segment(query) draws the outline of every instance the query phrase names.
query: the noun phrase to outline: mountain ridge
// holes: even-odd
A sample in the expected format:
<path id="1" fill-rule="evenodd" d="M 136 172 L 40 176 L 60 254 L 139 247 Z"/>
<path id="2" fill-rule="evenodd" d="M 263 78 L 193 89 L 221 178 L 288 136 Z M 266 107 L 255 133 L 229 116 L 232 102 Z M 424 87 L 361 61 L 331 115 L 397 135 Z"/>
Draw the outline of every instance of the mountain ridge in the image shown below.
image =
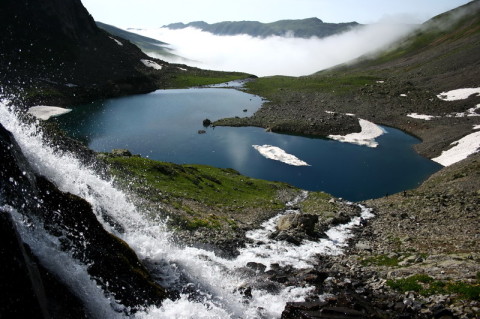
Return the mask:
<path id="1" fill-rule="evenodd" d="M 301 19 L 281 20 L 269 23 L 264 23 L 256 21 L 226 21 L 210 24 L 203 21 L 196 21 L 185 24 L 180 22 L 162 26 L 173 30 L 193 27 L 217 35 L 235 35 L 246 34 L 255 37 L 265 38 L 271 36 L 278 36 L 291 35 L 303 38 L 317 37 L 321 38 L 346 31 L 353 27 L 361 25 L 357 22 L 337 23 L 325 23 L 320 19 L 313 17 L 314 18 Z"/>

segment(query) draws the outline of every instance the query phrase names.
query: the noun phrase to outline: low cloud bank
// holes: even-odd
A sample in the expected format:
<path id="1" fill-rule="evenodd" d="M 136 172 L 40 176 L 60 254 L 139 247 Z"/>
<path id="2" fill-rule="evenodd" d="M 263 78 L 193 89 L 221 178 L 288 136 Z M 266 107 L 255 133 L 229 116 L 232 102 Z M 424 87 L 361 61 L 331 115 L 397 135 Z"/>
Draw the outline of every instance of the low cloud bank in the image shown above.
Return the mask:
<path id="1" fill-rule="evenodd" d="M 166 28 L 146 29 L 134 29 L 128 30 L 136 33 L 172 44 L 172 48 L 176 54 L 190 60 L 189 65 L 210 69 L 225 71 L 239 71 L 254 74 L 259 76 L 280 75 L 300 76 L 307 75 L 338 64 L 344 63 L 363 55 L 376 52 L 387 47 L 406 35 L 414 29 L 413 25 L 382 23 L 358 27 L 337 35 L 321 39 L 314 37 L 309 39 L 297 38 L 291 35 L 262 38 L 257 38 L 246 35 L 230 36 L 218 36 L 193 28 L 189 28 L 178 30 L 171 30 Z M 171 60 L 167 62 L 182 62 Z M 157 57 L 162 59 L 166 57 Z"/>

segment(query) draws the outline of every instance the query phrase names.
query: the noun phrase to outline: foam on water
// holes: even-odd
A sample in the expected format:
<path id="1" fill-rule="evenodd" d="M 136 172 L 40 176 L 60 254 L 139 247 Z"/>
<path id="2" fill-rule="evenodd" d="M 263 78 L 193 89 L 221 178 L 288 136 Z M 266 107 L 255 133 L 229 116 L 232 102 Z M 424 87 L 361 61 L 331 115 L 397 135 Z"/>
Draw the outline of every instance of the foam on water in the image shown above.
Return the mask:
<path id="1" fill-rule="evenodd" d="M 284 265 L 291 265 L 297 268 L 312 267 L 317 254 L 340 254 L 350 235 L 349 230 L 358 223 L 358 218 L 345 225 L 338 226 L 328 232 L 329 238 L 314 242 L 306 242 L 300 247 L 270 240 L 268 236 L 274 229 L 278 216 L 264 223 L 263 228 L 246 234 L 254 242 L 240 251 L 240 255 L 234 259 L 226 259 L 216 256 L 213 252 L 191 247 L 181 247 L 171 240 L 172 236 L 160 219 L 152 219 L 149 212 L 138 210 L 125 193 L 115 188 L 110 181 L 105 180 L 96 174 L 92 168 L 84 166 L 75 156 L 69 153 L 57 151 L 43 142 L 41 133 L 36 125 L 22 123 L 13 111 L 7 107 L 7 101 L 0 101 L 0 121 L 8 130 L 12 132 L 27 158 L 36 171 L 55 183 L 60 190 L 78 195 L 91 203 L 99 220 L 107 230 L 122 238 L 135 250 L 139 257 L 151 266 L 154 277 L 167 287 L 189 286 L 196 292 L 195 297 L 185 294 L 175 301 L 166 300 L 160 308 L 153 307 L 134 315 L 139 318 L 279 318 L 287 301 L 302 301 L 306 295 L 312 291 L 312 287 L 287 287 L 275 294 L 262 289 L 253 289 L 251 300 L 247 303 L 238 288 L 253 279 L 237 271 L 251 261 L 260 262 L 268 266 L 275 262 Z M 82 300 L 89 305 L 89 312 L 100 318 L 118 318 L 122 307 L 103 295 L 101 290 L 88 275 L 84 266 L 78 264 L 67 254 L 60 251 L 55 240 L 39 230 L 32 232 L 23 224 L 21 233 L 23 240 L 33 247 L 42 262 L 47 265 L 71 287 L 81 295 Z M 106 214 L 126 231 L 120 234 L 102 218 Z M 369 217 L 370 212 L 363 207 L 364 218 Z M 303 193 L 297 200 L 302 200 L 307 193 Z M 22 225 L 18 213 L 17 224 Z M 285 213 L 293 212 L 289 209 Z M 158 216 L 162 212 L 155 212 Z"/>

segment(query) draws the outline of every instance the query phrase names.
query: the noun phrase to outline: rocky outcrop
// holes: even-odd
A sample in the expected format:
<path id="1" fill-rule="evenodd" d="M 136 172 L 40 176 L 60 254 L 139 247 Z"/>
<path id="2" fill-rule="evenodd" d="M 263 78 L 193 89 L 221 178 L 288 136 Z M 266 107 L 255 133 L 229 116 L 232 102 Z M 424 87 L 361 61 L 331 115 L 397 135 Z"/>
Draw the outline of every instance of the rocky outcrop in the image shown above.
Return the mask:
<path id="1" fill-rule="evenodd" d="M 216 126 L 231 126 L 235 127 L 252 126 L 265 128 L 270 132 L 296 134 L 318 136 L 327 136 L 331 134 L 337 134 L 342 135 L 354 132 L 360 132 L 361 128 L 356 118 L 338 113 L 326 113 L 321 103 L 315 104 L 310 101 L 303 101 L 299 99 L 296 101 L 284 101 L 277 103 L 266 102 L 252 117 L 239 118 L 241 117 L 221 119 L 212 123 Z M 291 94 L 287 92 L 282 92 L 282 99 L 288 100 Z"/>
<path id="2" fill-rule="evenodd" d="M 61 245 L 61 249 L 69 253 L 82 264 L 86 265 L 88 273 L 102 287 L 106 294 L 113 296 L 116 300 L 133 311 L 141 307 L 151 305 L 159 305 L 167 296 L 165 289 L 155 283 L 146 269 L 126 243 L 106 231 L 98 221 L 89 203 L 74 195 L 62 192 L 46 179 L 34 173 L 11 134 L 0 125 L 0 205 L 8 205 L 16 209 L 28 220 L 35 221 L 36 227 L 43 228 L 52 236 L 57 237 Z M 8 273 L 2 273 L 6 280 L 2 281 L 2 285 L 7 285 L 10 281 Z M 26 274 L 27 279 L 32 275 Z M 13 255 L 6 258 L 14 258 Z M 29 289 L 28 284 L 25 289 Z"/>

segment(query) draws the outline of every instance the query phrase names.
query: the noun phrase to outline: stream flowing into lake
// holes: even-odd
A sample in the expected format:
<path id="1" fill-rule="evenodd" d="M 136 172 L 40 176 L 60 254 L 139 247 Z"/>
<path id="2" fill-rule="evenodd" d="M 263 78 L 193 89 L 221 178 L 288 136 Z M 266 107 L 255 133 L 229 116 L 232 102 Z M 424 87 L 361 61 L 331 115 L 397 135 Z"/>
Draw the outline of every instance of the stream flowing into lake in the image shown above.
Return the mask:
<path id="1" fill-rule="evenodd" d="M 389 174 L 388 184 L 395 182 L 403 175 L 414 174 L 413 185 L 433 171 L 428 161 L 415 155 L 410 145 L 416 140 L 396 130 L 386 128 L 387 133 L 377 139 L 381 147 L 374 149 L 326 140 L 267 133 L 258 128 L 206 128 L 206 134 L 198 134 L 197 129 L 202 129 L 202 119 L 209 116 L 212 120 L 226 116 L 247 116 L 257 109 L 262 99 L 241 92 L 222 89 L 161 91 L 140 96 L 110 100 L 78 109 L 59 118 L 74 132 L 85 130 L 83 137 L 93 149 L 127 148 L 142 155 L 169 161 L 208 164 L 223 167 L 233 167 L 246 174 L 256 177 L 290 181 L 307 189 L 320 189 L 329 191 L 330 178 L 337 184 L 346 184 L 339 189 L 362 189 L 378 183 L 382 174 Z M 265 222 L 260 229 L 248 232 L 247 237 L 251 240 L 234 259 L 223 258 L 208 250 L 181 245 L 173 240 L 173 236 L 160 219 L 152 219 L 152 215 L 163 216 L 161 211 L 152 214 L 136 207 L 129 199 L 129 195 L 115 188 L 111 182 L 97 175 L 93 168 L 85 166 L 72 154 L 57 150 L 43 141 L 41 131 L 36 123 L 25 124 L 3 100 L 0 104 L 0 122 L 7 130 L 11 131 L 34 170 L 51 181 L 62 191 L 80 196 L 91 204 L 98 219 L 106 230 L 123 239 L 149 267 L 153 276 L 161 285 L 179 292 L 181 298 L 164 301 L 161 307 L 152 307 L 129 316 L 139 318 L 279 318 L 287 302 L 304 300 L 315 289 L 307 285 L 302 287 L 280 285 L 273 290 L 258 284 L 259 279 L 246 269 L 249 262 L 261 263 L 269 268 L 274 264 L 301 269 L 313 267 L 319 254 L 340 254 L 352 235 L 351 229 L 359 225 L 359 216 L 326 232 L 327 237 L 314 241 L 305 240 L 300 246 L 271 240 L 269 234 L 274 231 L 277 216 Z M 58 240 L 47 234 L 39 227 L 34 227 L 16 211 L 17 207 L 3 207 L 14 219 L 23 241 L 28 244 L 45 267 L 64 281 L 87 306 L 90 316 L 98 318 L 124 318 L 128 312 L 120 302 L 104 295 L 101 289 L 87 273 L 86 267 L 62 250 Z M 307 162 L 310 166 L 294 166 L 268 159 L 255 150 L 252 145 L 272 144 Z M 204 94 L 209 96 L 206 103 L 215 109 L 210 113 L 203 107 L 192 108 L 191 103 L 198 105 Z M 413 169 L 391 175 L 400 162 L 409 162 Z M 370 210 L 360 205 L 362 218 L 372 217 Z M 251 295 L 247 301 L 241 287 L 251 287 Z M 296 212 L 294 200 L 283 214 Z M 358 162 L 364 169 L 373 166 L 376 174 L 360 169 Z M 295 201 L 301 201 L 308 194 L 305 190 Z M 217 108 L 223 109 L 226 105 L 232 108 L 219 114 Z M 362 190 L 360 198 L 373 195 Z M 345 193 L 344 197 L 357 198 L 354 193 Z M 416 160 L 430 168 L 418 168 Z M 239 103 L 232 102 L 231 94 L 238 97 Z M 411 162 L 403 157 L 413 155 L 415 161 Z M 121 226 L 114 228 L 105 218 Z M 76 120 L 80 125 L 71 127 Z"/>
<path id="2" fill-rule="evenodd" d="M 181 292 L 179 299 L 164 301 L 162 307 L 152 307 L 131 316 L 138 318 L 279 318 L 287 301 L 303 301 L 306 295 L 312 292 L 313 287 L 280 287 L 274 291 L 270 289 L 255 286 L 256 278 L 244 272 L 247 261 L 260 261 L 268 267 L 277 262 L 297 268 L 312 267 L 318 254 L 340 253 L 350 235 L 350 229 L 359 223 L 358 218 L 332 229 L 327 233 L 328 237 L 316 242 L 307 241 L 299 246 L 284 244 L 275 248 L 270 241 L 254 243 L 241 250 L 237 258 L 225 259 L 210 251 L 192 247 L 183 247 L 173 241 L 171 233 L 160 220 L 152 220 L 148 212 L 140 210 L 129 201 L 128 195 L 115 188 L 111 182 L 98 176 L 92 168 L 84 166 L 73 154 L 61 152 L 44 143 L 41 130 L 34 124 L 21 123 L 15 112 L 0 102 L 0 123 L 8 130 L 12 132 L 20 147 L 35 171 L 52 181 L 60 190 L 80 196 L 91 204 L 98 219 L 106 230 L 122 238 L 150 268 L 154 277 L 163 285 Z M 125 312 L 121 303 L 103 295 L 100 287 L 89 277 L 85 266 L 74 260 L 69 253 L 63 252 L 58 240 L 46 234 L 40 225 L 35 226 L 16 211 L 16 207 L 4 207 L 13 217 L 23 241 L 28 244 L 45 267 L 64 281 L 85 303 L 91 316 L 98 318 L 124 318 Z M 248 237 L 260 240 L 269 234 L 273 220 L 269 220 L 260 230 L 249 232 Z M 252 286 L 251 299 L 246 300 L 239 287 Z M 114 220 L 124 231 L 119 232 L 104 220 L 105 216 Z M 362 207 L 362 217 L 371 217 L 369 210 Z M 295 201 L 300 201 L 307 195 L 304 191 Z M 293 211 L 295 202 L 288 205 Z M 302 255 L 301 259 L 294 257 Z"/>

